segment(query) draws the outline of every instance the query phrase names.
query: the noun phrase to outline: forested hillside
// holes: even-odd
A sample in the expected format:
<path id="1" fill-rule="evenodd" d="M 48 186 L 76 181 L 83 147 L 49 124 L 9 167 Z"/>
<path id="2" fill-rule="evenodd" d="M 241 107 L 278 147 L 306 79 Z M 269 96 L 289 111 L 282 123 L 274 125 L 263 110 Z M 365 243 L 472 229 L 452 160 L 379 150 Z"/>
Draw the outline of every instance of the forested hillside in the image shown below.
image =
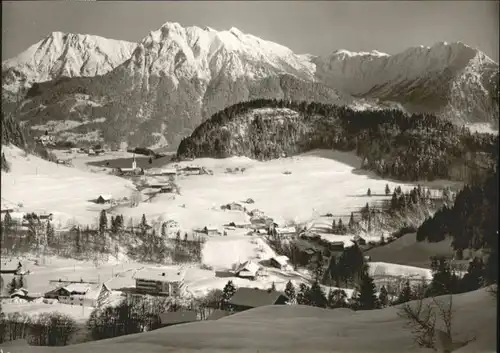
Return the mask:
<path id="1" fill-rule="evenodd" d="M 44 147 L 36 143 L 33 137 L 30 133 L 29 130 L 20 125 L 19 122 L 10 116 L 6 116 L 2 113 L 0 117 L 1 129 L 1 146 L 10 144 L 14 145 L 26 151 L 27 152 L 35 154 L 44 159 L 50 161 L 55 161 L 55 156 Z M 1 170 L 6 172 L 10 171 L 10 164 L 6 159 L 4 154 L 2 151 L 1 158 Z"/>
<path id="2" fill-rule="evenodd" d="M 453 247 L 460 252 L 466 249 L 496 249 L 498 245 L 498 171 L 489 176 L 485 182 L 477 185 L 466 185 L 457 195 L 453 207 L 444 207 L 433 216 L 425 221 L 418 230 L 417 235 L 417 240 L 421 241 L 426 240 L 433 242 L 438 242 L 450 235 L 453 239 Z"/>
<path id="3" fill-rule="evenodd" d="M 486 134 L 472 134 L 469 130 L 459 128 L 432 115 L 424 114 L 408 115 L 398 110 L 381 110 L 357 111 L 345 107 L 326 104 L 262 99 L 233 105 L 215 114 L 196 129 L 190 137 L 183 139 L 178 149 L 178 157 L 210 157 L 223 158 L 235 155 L 242 155 L 262 160 L 300 153 L 317 148 L 330 148 L 346 151 L 354 150 L 363 160 L 362 168 L 369 169 L 384 177 L 392 177 L 402 180 L 431 180 L 440 178 L 471 181 L 488 174 L 493 169 L 498 157 L 498 136 Z"/>

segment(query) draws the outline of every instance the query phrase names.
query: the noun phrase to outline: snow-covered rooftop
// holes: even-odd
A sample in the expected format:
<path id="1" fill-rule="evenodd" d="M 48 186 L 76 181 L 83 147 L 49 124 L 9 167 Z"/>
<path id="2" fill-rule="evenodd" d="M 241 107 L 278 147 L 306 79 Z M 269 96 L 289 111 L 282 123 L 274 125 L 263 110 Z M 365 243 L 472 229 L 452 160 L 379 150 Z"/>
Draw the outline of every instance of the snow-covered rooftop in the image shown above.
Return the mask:
<path id="1" fill-rule="evenodd" d="M 138 271 L 133 278 L 138 279 L 157 281 L 179 282 L 183 280 L 185 273 L 181 270 L 177 268 L 148 268 Z"/>

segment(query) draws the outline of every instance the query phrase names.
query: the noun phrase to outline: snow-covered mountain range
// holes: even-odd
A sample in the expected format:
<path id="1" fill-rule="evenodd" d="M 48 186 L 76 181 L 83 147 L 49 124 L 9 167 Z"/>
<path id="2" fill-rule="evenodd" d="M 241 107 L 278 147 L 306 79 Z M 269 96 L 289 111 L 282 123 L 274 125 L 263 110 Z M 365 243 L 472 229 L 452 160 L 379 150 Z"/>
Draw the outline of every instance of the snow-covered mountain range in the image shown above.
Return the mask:
<path id="1" fill-rule="evenodd" d="M 2 63 L 2 90 L 15 94 L 30 87 L 35 83 L 48 81 L 64 77 L 95 76 L 104 74 L 112 70 L 129 58 L 136 47 L 137 43 L 109 39 L 97 36 L 54 32 L 14 58 L 6 60 Z"/>
<path id="2" fill-rule="evenodd" d="M 150 145 L 176 144 L 204 120 L 216 112 L 238 102 L 260 98 L 275 98 L 297 100 L 313 100 L 326 103 L 345 104 L 357 109 L 376 109 L 387 106 L 412 111 L 431 112 L 445 116 L 456 122 L 498 122 L 498 65 L 481 52 L 460 43 L 439 43 L 431 47 L 411 48 L 399 54 L 390 55 L 374 51 L 367 53 L 354 53 L 344 50 L 335 51 L 329 56 L 298 55 L 285 47 L 242 32 L 235 28 L 225 31 L 196 27 L 183 27 L 177 23 L 166 23 L 159 29 L 150 33 L 137 44 L 83 35 L 54 33 L 16 57 L 2 63 L 3 97 L 19 96 L 30 86 L 16 117 L 40 128 L 66 120 L 65 128 L 58 128 L 58 134 L 66 139 L 93 138 L 117 143 L 123 141 L 133 144 Z"/>

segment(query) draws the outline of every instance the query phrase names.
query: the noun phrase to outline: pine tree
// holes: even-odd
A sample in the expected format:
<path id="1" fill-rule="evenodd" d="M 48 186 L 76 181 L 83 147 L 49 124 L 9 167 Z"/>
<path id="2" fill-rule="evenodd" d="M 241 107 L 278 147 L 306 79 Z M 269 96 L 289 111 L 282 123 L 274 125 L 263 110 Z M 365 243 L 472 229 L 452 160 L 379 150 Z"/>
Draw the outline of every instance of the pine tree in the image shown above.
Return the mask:
<path id="1" fill-rule="evenodd" d="M 324 292 L 321 287 L 318 281 L 315 281 L 312 285 L 307 294 L 308 298 L 309 305 L 325 308 L 327 305 L 327 299 Z"/>
<path id="2" fill-rule="evenodd" d="M 367 191 L 367 196 L 370 197 L 371 197 L 371 190 L 369 187 Z"/>
<path id="3" fill-rule="evenodd" d="M 461 291 L 465 292 L 472 291 L 479 289 L 483 285 L 484 281 L 483 279 L 485 270 L 485 266 L 482 258 L 475 257 L 469 264 L 467 272 L 463 277 L 460 282 L 461 286 Z"/>
<path id="4" fill-rule="evenodd" d="M 344 290 L 340 289 L 330 289 L 327 299 L 327 306 L 330 308 L 337 308 L 346 307 L 347 303 L 346 304 L 347 295 Z"/>
<path id="5" fill-rule="evenodd" d="M 167 235 L 167 231 L 166 233 L 167 225 L 165 221 L 163 224 L 162 222 L 161 231 L 161 235 L 164 239 Z"/>
<path id="6" fill-rule="evenodd" d="M 145 232 L 148 226 L 148 225 L 145 214 L 143 214 L 141 220 L 140 226 L 142 231 Z"/>
<path id="7" fill-rule="evenodd" d="M 106 210 L 102 210 L 100 214 L 99 223 L 99 232 L 102 234 L 106 231 L 108 223 L 107 218 Z"/>
<path id="8" fill-rule="evenodd" d="M 296 299 L 295 287 L 294 286 L 290 279 L 286 285 L 285 290 L 284 292 L 289 299 L 290 304 L 291 303 L 294 303 Z"/>
<path id="9" fill-rule="evenodd" d="M 9 232 L 13 224 L 13 222 L 10 213 L 7 211 L 4 217 L 4 219 L 3 223 L 4 229 L 6 233 Z"/>
<path id="10" fill-rule="evenodd" d="M 272 291 L 276 291 L 276 288 L 275 283 L 273 280 L 270 290 Z"/>
<path id="11" fill-rule="evenodd" d="M 385 188 L 385 192 L 386 196 L 389 196 L 390 194 L 390 189 L 388 184 L 386 184 Z"/>
<path id="12" fill-rule="evenodd" d="M 187 244 L 188 240 L 188 235 L 187 231 L 184 235 L 184 243 Z"/>
<path id="13" fill-rule="evenodd" d="M 13 294 L 18 288 L 18 280 L 17 282 L 16 277 L 13 277 L 7 288 L 7 291 L 9 295 Z"/>
<path id="14" fill-rule="evenodd" d="M 110 222 L 111 226 L 110 230 L 112 234 L 116 234 L 117 232 L 116 221 L 118 217 L 111 216 Z"/>
<path id="15" fill-rule="evenodd" d="M 320 251 L 317 256 L 315 271 L 314 270 L 315 277 L 315 281 L 321 281 L 321 278 L 323 274 L 323 270 L 325 263 L 325 261 L 322 252 Z"/>
<path id="16" fill-rule="evenodd" d="M 54 229 L 51 224 L 50 221 L 48 221 L 46 227 L 46 233 L 47 243 L 51 245 L 54 240 L 54 236 L 55 234 Z"/>
<path id="17" fill-rule="evenodd" d="M 296 298 L 297 304 L 302 305 L 310 305 L 309 298 L 309 288 L 306 284 L 302 283 L 299 286 L 299 290 L 296 296 Z"/>
<path id="18" fill-rule="evenodd" d="M 390 204 L 390 209 L 394 211 L 399 209 L 399 200 L 397 196 L 396 191 L 394 191 L 392 195 L 391 201 Z"/>
<path id="19" fill-rule="evenodd" d="M 152 164 L 153 161 L 151 157 L 150 157 L 148 161 L 149 164 Z"/>
<path id="20" fill-rule="evenodd" d="M 342 270 L 340 267 L 340 257 L 338 260 L 336 256 L 331 256 L 331 257 L 328 270 L 330 274 L 330 277 L 336 287 L 340 287 L 341 283 L 340 282 L 342 275 Z"/>
<path id="21" fill-rule="evenodd" d="M 81 254 L 82 249 L 81 248 L 81 232 L 79 227 L 77 227 L 76 231 L 75 240 L 76 252 L 77 254 Z"/>
<path id="22" fill-rule="evenodd" d="M 232 298 L 236 291 L 236 288 L 231 280 L 229 280 L 223 289 L 222 298 L 222 304 L 224 310 L 226 307 L 227 309 L 229 300 Z"/>
<path id="23" fill-rule="evenodd" d="M 332 232 L 335 233 L 337 232 L 337 227 L 336 222 L 334 219 L 332 222 Z"/>
<path id="24" fill-rule="evenodd" d="M 407 280 L 404 285 L 397 299 L 397 304 L 401 304 L 407 302 L 411 300 L 413 295 L 411 287 L 410 282 L 411 281 Z"/>
<path id="25" fill-rule="evenodd" d="M 375 285 L 372 277 L 368 273 L 366 266 L 365 265 L 363 271 L 362 269 L 361 281 L 358 294 L 355 299 L 357 309 L 362 310 L 370 310 L 375 309 L 379 307 L 378 299 L 376 295 Z"/>
<path id="26" fill-rule="evenodd" d="M 342 221 L 343 220 L 339 218 L 338 223 L 338 233 L 343 233 L 344 231 L 344 226 Z"/>
<path id="27" fill-rule="evenodd" d="M 378 300 L 382 308 L 388 306 L 389 302 L 388 294 L 387 290 L 385 286 L 382 286 L 380 290 Z"/>
<path id="28" fill-rule="evenodd" d="M 354 228 L 355 224 L 353 212 L 351 212 L 351 213 L 348 226 L 350 227 L 348 228 L 352 230 Z"/>

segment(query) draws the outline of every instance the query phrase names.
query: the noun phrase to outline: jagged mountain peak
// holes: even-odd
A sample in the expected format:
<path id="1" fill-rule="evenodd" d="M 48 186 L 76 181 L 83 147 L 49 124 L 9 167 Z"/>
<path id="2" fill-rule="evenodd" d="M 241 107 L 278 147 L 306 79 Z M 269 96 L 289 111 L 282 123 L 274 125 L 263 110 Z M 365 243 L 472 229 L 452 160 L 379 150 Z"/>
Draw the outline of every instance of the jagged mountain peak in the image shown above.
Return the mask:
<path id="1" fill-rule="evenodd" d="M 61 32 L 56 30 L 15 57 L 2 62 L 2 86 L 4 91 L 13 94 L 22 93 L 33 84 L 52 80 L 62 77 L 73 77 L 102 75 L 112 70 L 129 58 L 137 44 L 125 41 L 109 39 L 94 35 Z"/>
<path id="2" fill-rule="evenodd" d="M 227 30 L 218 31 L 208 27 L 203 28 L 195 26 L 182 27 L 178 22 L 167 22 L 158 29 L 149 33 L 140 43 L 129 62 L 125 64 L 127 72 L 141 71 L 143 76 L 159 75 L 190 76 L 196 76 L 206 79 L 216 76 L 223 75 L 231 77 L 254 76 L 262 77 L 273 74 L 291 74 L 309 80 L 314 80 L 314 65 L 305 57 L 296 55 L 288 48 L 273 42 L 264 40 L 255 36 L 245 33 L 234 27 Z"/>

